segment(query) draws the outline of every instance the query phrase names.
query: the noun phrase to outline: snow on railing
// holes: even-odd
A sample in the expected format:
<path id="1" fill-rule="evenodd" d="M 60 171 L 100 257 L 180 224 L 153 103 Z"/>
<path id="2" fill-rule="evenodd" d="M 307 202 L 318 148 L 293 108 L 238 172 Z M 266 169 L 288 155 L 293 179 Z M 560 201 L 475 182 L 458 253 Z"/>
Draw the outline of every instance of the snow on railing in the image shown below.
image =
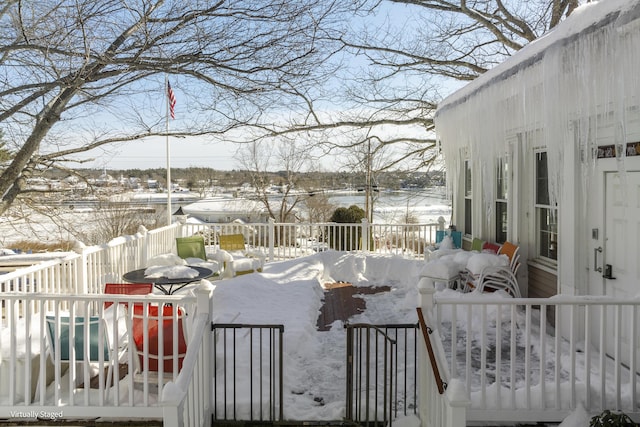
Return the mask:
<path id="1" fill-rule="evenodd" d="M 13 292 L 36 293 L 44 292 L 51 293 L 63 293 L 65 294 L 78 292 L 79 281 L 76 272 L 81 261 L 80 257 L 74 254 L 61 253 L 61 258 L 44 261 L 28 267 L 20 268 L 8 273 L 0 275 L 0 293 Z"/>
<path id="2" fill-rule="evenodd" d="M 158 395 L 171 409 L 166 413 L 188 425 L 201 416 L 203 398 L 208 392 L 202 382 L 202 372 L 209 364 L 202 362 L 207 349 L 198 354 L 192 374 L 170 387 L 174 391 L 165 395 L 151 393 L 156 388 L 160 394 L 163 386 L 162 378 L 153 385 L 150 378 L 143 380 L 142 392 L 139 381 L 133 381 L 130 368 L 126 371 L 128 375 L 114 387 L 106 387 L 106 378 L 119 378 L 120 365 L 107 372 L 111 354 L 96 355 L 98 362 L 79 360 L 71 364 L 51 357 L 45 332 L 48 325 L 47 315 L 53 313 L 53 331 L 73 330 L 85 320 L 85 315 L 96 314 L 101 320 L 111 312 L 123 312 L 123 303 L 159 304 L 169 302 L 188 306 L 194 302 L 185 297 L 131 296 L 102 295 L 104 283 L 121 281 L 124 273 L 144 266 L 149 257 L 175 251 L 175 237 L 200 233 L 208 237 L 208 244 L 217 244 L 217 234 L 229 232 L 243 232 L 248 248 L 263 248 L 271 260 L 294 258 L 331 248 L 397 253 L 414 258 L 422 258 L 424 246 L 433 243 L 437 224 L 385 225 L 322 223 L 316 224 L 270 224 L 210 224 L 196 226 L 178 223 L 150 231 L 141 229 L 136 235 L 119 237 L 103 245 L 86 247 L 79 242 L 74 249 L 76 254 L 61 254 L 61 258 L 43 262 L 2 275 L 0 282 L 2 313 L 0 328 L 0 417 L 10 418 L 16 415 L 15 407 L 46 409 L 58 413 L 60 402 L 64 401 L 64 416 L 113 416 L 110 407 L 118 406 L 120 416 L 157 417 Z M 128 317 L 105 327 L 100 321 L 96 325 L 96 336 L 101 340 L 105 335 L 112 338 L 112 349 L 120 349 L 126 342 L 126 326 L 132 323 L 132 311 L 127 311 Z M 120 359 L 125 361 L 127 366 L 134 366 L 137 360 L 131 347 L 125 346 Z M 201 339 L 196 346 L 190 345 L 187 353 L 204 347 Z M 77 381 L 81 378 L 91 378 L 98 388 L 93 390 L 91 382 Z M 111 310 L 104 306 L 105 301 L 113 302 Z M 69 318 L 68 325 L 60 321 L 64 316 Z M 73 356 L 76 350 L 73 346 L 68 348 Z M 89 330 L 93 327 L 90 321 L 84 330 Z M 138 364 L 150 363 L 143 358 Z M 186 317 L 191 323 L 197 317 Z M 106 408 L 96 412 L 96 407 Z"/>
<path id="3" fill-rule="evenodd" d="M 124 236 L 113 239 L 107 243 L 102 245 L 87 247 L 81 246 L 75 249 L 84 259 L 78 272 L 79 280 L 84 286 L 79 293 L 101 293 L 104 283 L 120 281 L 124 273 L 143 267 L 147 259 L 159 254 L 175 251 L 175 238 L 180 236 L 181 228 L 178 222 L 171 225 L 148 231 L 142 226 L 139 232 L 134 235 Z"/>
<path id="4" fill-rule="evenodd" d="M 1 293 L 2 321 L 0 328 L 0 418 L 20 420 L 33 414 L 56 413 L 61 418 L 88 417 L 113 417 L 115 407 L 119 417 L 144 418 L 160 418 L 163 411 L 166 417 L 183 420 L 180 424 L 169 423 L 165 425 L 203 425 L 200 421 L 208 414 L 210 397 L 208 389 L 209 342 L 208 335 L 210 286 L 202 285 L 193 291 L 197 294 L 185 293 L 179 296 L 81 295 Z M 180 311 L 188 314 L 182 318 L 186 335 L 186 355 L 176 351 L 180 330 L 170 325 L 179 324 L 175 314 Z M 146 307 L 171 307 L 162 317 L 153 319 Z M 155 338 L 149 334 L 153 320 L 162 326 Z M 157 371 L 150 371 L 155 362 Z M 137 328 L 136 323 L 149 327 Z M 165 360 L 158 364 L 153 360 Z"/>
<path id="5" fill-rule="evenodd" d="M 451 376 L 460 380 L 469 394 L 471 405 L 467 411 L 467 421 L 560 422 L 581 404 L 593 415 L 608 409 L 626 413 L 640 419 L 640 299 L 620 300 L 604 297 L 576 297 L 560 296 L 548 299 L 513 299 L 501 294 L 461 294 L 449 289 L 435 296 L 433 319 L 442 339 L 448 362 L 447 369 Z"/>

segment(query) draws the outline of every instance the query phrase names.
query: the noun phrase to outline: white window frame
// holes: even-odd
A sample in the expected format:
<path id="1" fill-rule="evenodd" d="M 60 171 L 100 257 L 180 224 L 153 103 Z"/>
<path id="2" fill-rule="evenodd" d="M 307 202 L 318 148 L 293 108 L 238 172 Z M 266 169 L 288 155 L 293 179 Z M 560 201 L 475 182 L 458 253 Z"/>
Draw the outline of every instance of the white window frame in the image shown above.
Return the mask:
<path id="1" fill-rule="evenodd" d="M 471 164 L 471 160 L 467 158 L 464 162 L 463 178 L 464 180 L 464 213 L 463 217 L 464 221 L 464 233 L 469 236 L 472 235 L 473 229 L 473 178 Z"/>
<path id="2" fill-rule="evenodd" d="M 534 201 L 535 223 L 534 227 L 536 247 L 536 258 L 548 264 L 557 265 L 558 249 L 558 231 L 557 227 L 558 213 L 557 205 L 553 206 L 550 203 L 548 190 L 549 186 L 548 161 L 546 167 L 547 176 L 543 178 L 538 176 L 539 168 L 539 161 L 544 154 L 546 161 L 547 152 L 544 150 L 534 152 Z M 549 229 L 545 230 L 540 226 L 544 218 Z M 544 182 L 544 188 L 540 188 L 541 182 Z"/>
<path id="3" fill-rule="evenodd" d="M 508 239 L 509 211 L 508 197 L 509 185 L 509 178 L 510 162 L 509 156 L 505 154 L 497 159 L 495 171 L 495 197 L 494 204 L 495 210 L 494 231 L 494 238 L 497 243 L 503 243 Z M 500 217 L 500 212 L 504 213 L 504 220 Z M 504 227 L 504 234 L 498 231 Z M 501 205 L 501 209 L 497 208 Z"/>

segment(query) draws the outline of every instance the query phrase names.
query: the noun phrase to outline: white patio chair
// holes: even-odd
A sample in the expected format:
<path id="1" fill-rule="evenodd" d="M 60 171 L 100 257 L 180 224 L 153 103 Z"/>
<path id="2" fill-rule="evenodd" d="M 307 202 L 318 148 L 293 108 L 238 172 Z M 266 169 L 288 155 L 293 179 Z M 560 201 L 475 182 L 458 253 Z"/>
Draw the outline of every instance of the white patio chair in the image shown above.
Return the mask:
<path id="1" fill-rule="evenodd" d="M 515 275 L 509 266 L 487 266 L 482 271 L 477 281 L 477 291 L 482 292 L 500 290 L 504 291 L 516 298 L 521 298 L 521 294 L 519 288 Z"/>

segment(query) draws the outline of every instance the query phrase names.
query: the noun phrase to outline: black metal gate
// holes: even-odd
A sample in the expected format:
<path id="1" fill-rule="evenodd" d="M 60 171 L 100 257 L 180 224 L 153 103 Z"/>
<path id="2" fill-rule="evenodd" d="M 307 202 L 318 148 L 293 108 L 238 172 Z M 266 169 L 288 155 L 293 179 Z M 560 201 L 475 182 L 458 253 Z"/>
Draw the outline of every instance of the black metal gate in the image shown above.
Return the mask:
<path id="1" fill-rule="evenodd" d="M 418 324 L 381 325 L 361 324 L 346 324 L 347 335 L 346 386 L 346 408 L 345 415 L 347 420 L 364 425 L 392 425 L 393 420 L 399 416 L 417 413 L 417 360 L 416 341 Z"/>
<path id="2" fill-rule="evenodd" d="M 212 324 L 213 338 L 213 408 L 212 421 L 247 421 L 274 422 L 283 420 L 283 341 L 284 325 Z M 242 397 L 239 404 L 238 395 Z"/>
<path id="3" fill-rule="evenodd" d="M 342 422 L 364 425 L 392 425 L 393 420 L 399 416 L 417 413 L 417 354 L 416 347 L 418 324 L 379 325 L 363 324 L 346 324 L 346 379 L 345 418 Z M 283 423 L 283 343 L 284 325 L 219 324 L 212 324 L 213 338 L 213 394 L 212 423 L 233 422 Z"/>

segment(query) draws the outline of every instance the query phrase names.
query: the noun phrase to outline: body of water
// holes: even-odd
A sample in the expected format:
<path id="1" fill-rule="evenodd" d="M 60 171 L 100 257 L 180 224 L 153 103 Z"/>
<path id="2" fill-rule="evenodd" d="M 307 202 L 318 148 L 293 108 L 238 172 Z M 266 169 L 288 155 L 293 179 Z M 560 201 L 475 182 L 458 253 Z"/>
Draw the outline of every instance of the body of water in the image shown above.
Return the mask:
<path id="1" fill-rule="evenodd" d="M 83 233 L 89 233 L 98 223 L 96 211 L 105 211 L 96 200 L 74 200 L 55 204 L 60 207 L 55 218 L 35 212 L 27 216 L 14 217 L 8 216 L 0 217 L 0 247 L 19 240 L 36 240 L 44 242 L 55 242 L 63 240 L 74 240 Z M 449 223 L 451 212 L 451 207 L 442 189 L 428 190 L 386 191 L 376 192 L 373 204 L 374 222 L 390 224 L 405 223 L 407 217 L 418 223 L 435 223 L 441 215 Z M 348 207 L 355 204 L 364 209 L 365 203 L 365 192 L 328 192 L 330 203 L 335 207 Z M 165 205 L 166 195 L 156 194 L 152 201 L 135 199 L 130 202 L 131 207 L 139 210 L 148 205 Z M 180 200 L 180 194 L 173 198 L 174 209 L 191 201 Z"/>
<path id="2" fill-rule="evenodd" d="M 412 218 L 420 223 L 427 223 L 436 222 L 440 216 L 444 217 L 448 224 L 451 214 L 451 204 L 446 198 L 444 189 L 437 188 L 433 190 L 382 191 L 374 193 L 373 210 L 374 222 L 387 223 L 395 223 L 406 222 L 407 217 Z M 329 195 L 329 201 L 337 207 L 348 207 L 352 205 L 356 205 L 364 209 L 366 196 L 364 192 L 352 192 L 350 193 L 338 193 Z"/>

